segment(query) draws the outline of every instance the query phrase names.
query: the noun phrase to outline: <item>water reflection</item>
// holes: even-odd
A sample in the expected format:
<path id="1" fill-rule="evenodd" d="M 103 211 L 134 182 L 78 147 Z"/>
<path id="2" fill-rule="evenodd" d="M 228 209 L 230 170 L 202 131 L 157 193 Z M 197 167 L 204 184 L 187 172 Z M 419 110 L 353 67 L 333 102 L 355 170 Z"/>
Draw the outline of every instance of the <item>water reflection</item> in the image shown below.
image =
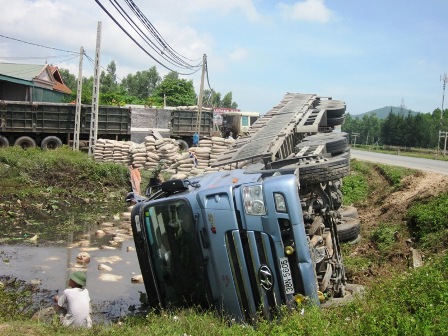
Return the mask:
<path id="1" fill-rule="evenodd" d="M 106 322 L 131 313 L 134 309 L 138 309 L 141 305 L 141 296 L 145 291 L 143 284 L 131 283 L 131 279 L 136 275 L 141 274 L 132 238 L 128 236 L 113 247 L 108 244 L 109 248 L 100 248 L 106 244 L 113 241 L 111 234 L 99 239 L 95 237 L 95 230 L 90 230 L 90 233 L 82 234 L 83 240 L 73 242 L 73 237 L 69 236 L 68 241 L 64 246 L 44 246 L 30 243 L 26 245 L 6 245 L 0 246 L 1 255 L 0 270 L 0 277 L 8 276 L 31 283 L 39 283 L 39 290 L 36 295 L 41 307 L 52 304 L 52 296 L 66 288 L 69 274 L 75 270 L 86 270 L 87 286 L 90 293 L 94 312 L 93 317 L 96 322 L 102 321 Z M 84 266 L 76 262 L 76 257 L 82 251 L 90 253 L 90 262 Z M 108 266 L 99 270 L 97 266 L 102 265 Z"/>

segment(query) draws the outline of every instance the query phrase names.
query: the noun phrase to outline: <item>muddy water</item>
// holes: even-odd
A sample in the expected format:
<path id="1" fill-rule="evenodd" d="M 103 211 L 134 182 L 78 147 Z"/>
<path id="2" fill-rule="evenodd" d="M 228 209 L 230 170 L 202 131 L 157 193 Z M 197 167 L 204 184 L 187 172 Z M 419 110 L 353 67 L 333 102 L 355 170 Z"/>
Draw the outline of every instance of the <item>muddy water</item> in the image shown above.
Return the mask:
<path id="1" fill-rule="evenodd" d="M 98 228 L 92 228 L 82 234 L 70 235 L 65 243 L 39 245 L 39 240 L 35 241 L 32 240 L 13 245 L 0 245 L 0 278 L 18 279 L 27 283 L 35 284 L 36 290 L 34 296 L 35 308 L 44 308 L 52 305 L 52 298 L 55 294 L 59 294 L 67 286 L 69 274 L 76 270 L 86 271 L 87 285 L 92 300 L 93 318 L 96 322 L 109 322 L 121 317 L 134 314 L 142 311 L 145 292 L 144 285 L 140 283 L 131 283 L 131 277 L 141 274 L 132 237 L 127 229 L 127 234 L 121 234 L 122 240 L 118 244 L 113 241 L 116 232 L 122 232 L 123 221 L 107 222 L 104 228 L 108 233 L 99 239 L 96 233 Z M 90 256 L 90 262 L 86 264 L 77 263 L 77 257 L 80 252 L 87 252 Z M 103 269 L 98 269 L 100 264 Z M 129 221 L 125 225 L 129 227 Z"/>

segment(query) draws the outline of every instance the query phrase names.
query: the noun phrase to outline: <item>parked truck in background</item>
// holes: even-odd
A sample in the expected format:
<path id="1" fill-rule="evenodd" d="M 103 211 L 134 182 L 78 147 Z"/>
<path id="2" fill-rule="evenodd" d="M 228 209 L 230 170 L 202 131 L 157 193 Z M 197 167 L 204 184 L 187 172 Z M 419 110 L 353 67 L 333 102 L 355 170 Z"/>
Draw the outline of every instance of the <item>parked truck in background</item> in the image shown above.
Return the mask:
<path id="1" fill-rule="evenodd" d="M 16 101 L 0 101 L 0 148 L 14 145 L 26 148 L 38 146 L 44 149 L 54 149 L 63 145 L 71 145 L 74 138 L 76 106 L 74 104 L 41 102 L 35 103 Z M 125 141 L 130 140 L 137 142 L 143 142 L 145 136 L 149 134 L 150 130 L 158 130 L 162 136 L 177 139 L 181 148 L 186 149 L 191 145 L 193 135 L 196 131 L 197 117 L 197 111 L 186 109 L 165 109 L 145 108 L 133 106 L 122 107 L 114 106 L 98 106 L 98 121 L 97 138 Z M 91 105 L 82 105 L 80 121 L 80 148 L 87 148 L 89 143 L 91 116 Z M 212 136 L 214 131 L 213 124 L 213 111 L 203 111 L 201 115 L 201 136 Z"/>
<path id="2" fill-rule="evenodd" d="M 14 145 L 26 148 L 39 146 L 43 149 L 53 149 L 65 145 L 71 145 L 74 138 L 76 106 L 72 104 L 39 102 L 35 103 L 16 101 L 0 101 L 0 147 Z M 100 106 L 98 110 L 98 138 L 121 140 L 130 140 L 131 112 L 129 108 L 110 106 Z M 91 105 L 82 105 L 80 120 L 80 147 L 88 146 L 90 132 L 91 114 Z"/>

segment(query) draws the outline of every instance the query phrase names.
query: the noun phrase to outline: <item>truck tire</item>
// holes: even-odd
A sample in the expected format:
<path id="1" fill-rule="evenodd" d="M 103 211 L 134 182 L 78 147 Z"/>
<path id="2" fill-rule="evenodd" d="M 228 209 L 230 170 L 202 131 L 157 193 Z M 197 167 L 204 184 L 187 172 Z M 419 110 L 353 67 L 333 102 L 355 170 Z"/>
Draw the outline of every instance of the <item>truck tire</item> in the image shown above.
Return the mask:
<path id="1" fill-rule="evenodd" d="M 41 149 L 44 150 L 53 150 L 58 148 L 62 146 L 63 144 L 61 140 L 56 136 L 48 136 L 44 138 L 41 143 Z"/>
<path id="2" fill-rule="evenodd" d="M 360 232 L 360 220 L 358 219 L 351 218 L 347 218 L 342 220 L 341 224 L 337 224 L 337 229 L 338 235 L 340 242 L 347 242 L 355 240 L 358 236 Z"/>
<path id="3" fill-rule="evenodd" d="M 15 140 L 14 146 L 18 146 L 23 148 L 24 149 L 31 148 L 35 148 L 36 147 L 36 143 L 35 140 L 28 136 L 22 136 Z"/>
<path id="4" fill-rule="evenodd" d="M 186 141 L 179 139 L 177 139 L 176 142 L 178 143 L 179 147 L 182 152 L 187 152 L 189 150 L 189 146 Z"/>
<path id="5" fill-rule="evenodd" d="M 0 136 L 0 148 L 3 147 L 9 147 L 9 142 L 7 138 L 3 136 Z"/>
<path id="6" fill-rule="evenodd" d="M 358 212 L 356 207 L 352 206 L 345 206 L 338 210 L 341 217 L 346 218 L 358 218 Z"/>
<path id="7" fill-rule="evenodd" d="M 342 178 L 346 176 L 350 173 L 350 169 L 349 158 L 341 156 L 343 157 L 336 157 L 324 162 L 317 162 L 298 166 L 299 170 L 299 177 L 300 183 L 304 184 L 308 184 L 325 182 L 335 180 Z"/>
<path id="8" fill-rule="evenodd" d="M 336 126 L 341 125 L 344 123 L 345 119 L 345 115 L 340 116 L 342 117 L 328 118 L 327 119 L 327 125 L 328 127 L 332 127 Z"/>

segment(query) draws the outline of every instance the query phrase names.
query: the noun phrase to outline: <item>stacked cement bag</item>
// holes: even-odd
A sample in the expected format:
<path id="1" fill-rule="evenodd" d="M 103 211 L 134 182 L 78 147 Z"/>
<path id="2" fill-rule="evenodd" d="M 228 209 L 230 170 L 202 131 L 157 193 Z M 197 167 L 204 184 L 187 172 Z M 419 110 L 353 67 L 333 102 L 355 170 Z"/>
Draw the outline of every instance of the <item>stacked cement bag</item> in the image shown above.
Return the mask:
<path id="1" fill-rule="evenodd" d="M 146 148 L 144 143 L 141 144 L 135 144 L 130 147 L 130 153 L 132 157 L 132 164 L 134 168 L 144 168 L 147 160 L 147 155 Z"/>
<path id="2" fill-rule="evenodd" d="M 104 144 L 103 155 L 103 161 L 106 162 L 114 162 L 113 154 L 114 148 L 114 140 L 112 140 L 106 139 Z"/>
<path id="3" fill-rule="evenodd" d="M 189 152 L 184 152 L 180 154 L 179 155 L 175 162 L 171 165 L 167 171 L 170 172 L 175 172 L 172 176 L 173 179 L 184 179 L 191 175 L 190 174 L 191 170 L 195 167 L 195 159 L 193 155 Z"/>
<path id="4" fill-rule="evenodd" d="M 95 162 L 96 161 L 103 161 L 104 159 L 104 153 L 106 141 L 106 139 L 98 139 L 93 149 L 93 154 Z"/>
<path id="5" fill-rule="evenodd" d="M 146 136 L 145 139 L 144 145 L 146 150 L 147 157 L 144 166 L 145 169 L 152 170 L 156 168 L 159 163 L 160 159 L 160 155 L 156 152 L 156 139 L 152 136 Z"/>
<path id="6" fill-rule="evenodd" d="M 155 144 L 156 150 L 160 156 L 161 161 L 167 163 L 168 165 L 175 161 L 177 157 L 176 153 L 177 154 L 179 150 L 179 147 L 175 139 L 168 138 L 165 138 L 157 140 L 156 139 Z"/>
<path id="7" fill-rule="evenodd" d="M 129 149 L 132 143 L 133 142 L 123 142 L 114 140 L 106 139 L 98 139 L 95 144 L 93 153 L 94 159 L 98 161 L 111 162 L 123 164 L 130 164 Z"/>
<path id="8" fill-rule="evenodd" d="M 129 165 L 132 163 L 132 158 L 130 155 L 130 148 L 133 144 L 133 142 L 127 141 L 123 142 L 119 141 L 114 141 L 113 144 L 114 144 L 113 153 L 113 161 L 120 164 Z"/>
<path id="9" fill-rule="evenodd" d="M 203 141 L 202 145 L 201 142 L 198 147 L 193 147 L 189 150 L 191 154 L 189 155 L 193 156 L 195 162 L 195 166 L 191 169 L 189 177 L 190 176 L 195 176 L 204 174 L 206 168 L 208 168 L 210 163 L 210 157 L 211 147 L 207 146 Z"/>

